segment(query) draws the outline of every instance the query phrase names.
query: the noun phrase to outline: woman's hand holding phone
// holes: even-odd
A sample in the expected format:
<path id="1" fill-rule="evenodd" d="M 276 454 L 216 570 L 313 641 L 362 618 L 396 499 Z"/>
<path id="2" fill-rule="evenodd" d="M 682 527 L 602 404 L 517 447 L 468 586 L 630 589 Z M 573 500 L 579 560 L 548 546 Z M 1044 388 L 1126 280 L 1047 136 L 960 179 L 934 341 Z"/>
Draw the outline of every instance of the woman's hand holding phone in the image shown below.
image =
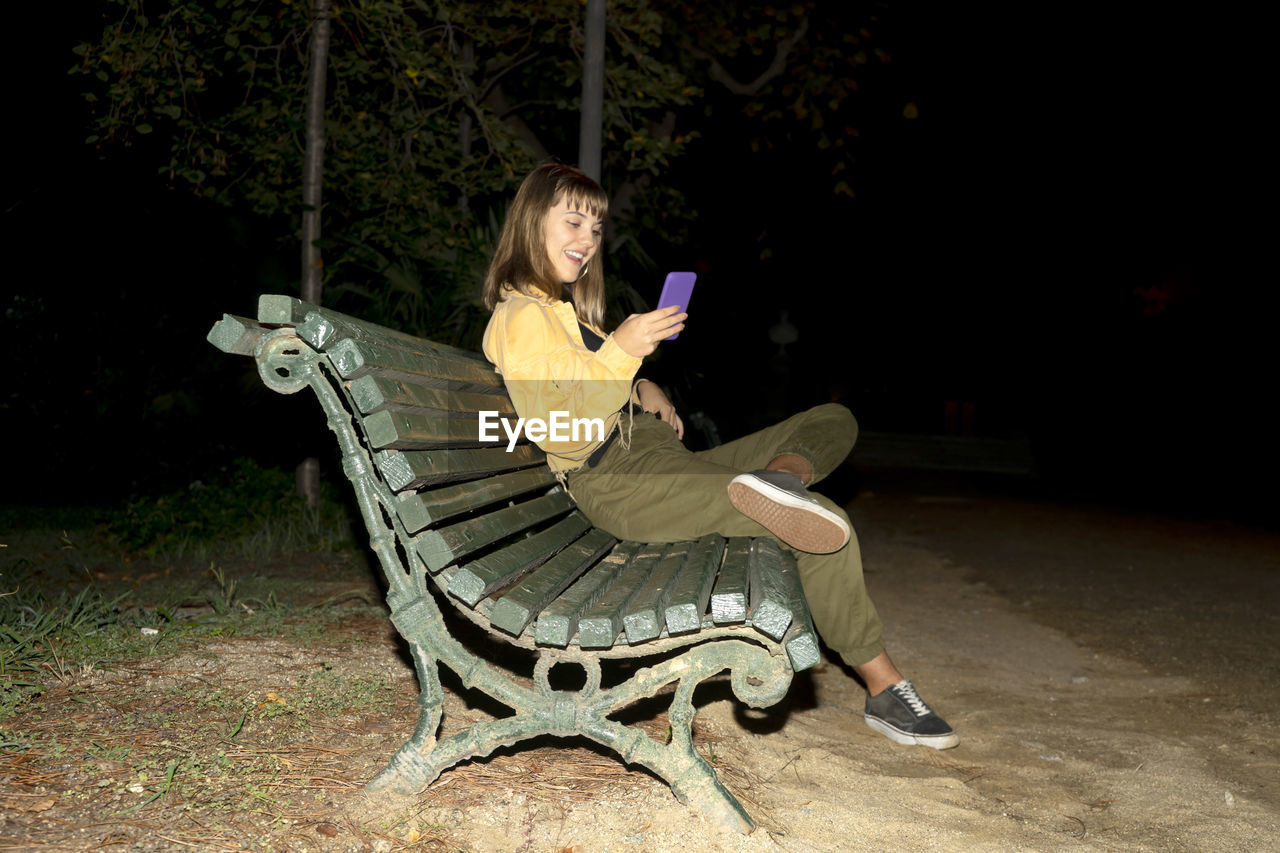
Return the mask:
<path id="1" fill-rule="evenodd" d="M 660 342 L 683 330 L 688 314 L 681 311 L 680 307 L 673 305 L 642 314 L 633 314 L 627 317 L 613 333 L 614 340 L 627 354 L 640 359 L 652 353 Z"/>

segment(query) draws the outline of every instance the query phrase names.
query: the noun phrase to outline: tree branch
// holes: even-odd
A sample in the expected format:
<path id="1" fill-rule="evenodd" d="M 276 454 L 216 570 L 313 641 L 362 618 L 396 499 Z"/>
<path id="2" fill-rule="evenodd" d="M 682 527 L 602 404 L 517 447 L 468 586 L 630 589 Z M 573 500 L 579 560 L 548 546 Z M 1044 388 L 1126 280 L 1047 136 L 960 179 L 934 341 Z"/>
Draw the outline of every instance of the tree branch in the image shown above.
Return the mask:
<path id="1" fill-rule="evenodd" d="M 513 62 L 495 71 L 486 68 L 486 73 L 492 73 L 488 80 L 483 80 L 478 87 L 479 93 L 477 101 L 482 101 L 486 100 L 493 87 L 497 85 L 504 75 L 537 58 L 539 54 L 535 51 L 525 55 Z"/>
<path id="2" fill-rule="evenodd" d="M 652 178 L 648 174 L 628 175 L 627 179 L 618 187 L 610 201 L 609 209 L 610 211 L 609 222 L 619 219 L 628 219 L 634 208 L 634 199 L 649 187 Z M 650 124 L 649 135 L 655 138 L 670 139 L 675 132 L 676 115 L 674 111 L 668 110 L 660 121 Z M 606 228 L 612 228 L 607 223 Z"/>
<path id="3" fill-rule="evenodd" d="M 500 84 L 495 84 L 489 90 L 483 102 L 488 107 L 513 129 L 519 138 L 529 145 L 538 161 L 543 162 L 551 158 L 550 152 L 546 148 L 533 130 L 512 110 L 503 90 Z"/>
<path id="4" fill-rule="evenodd" d="M 790 53 L 807 32 L 808 20 L 805 16 L 793 34 L 776 45 L 774 58 L 768 67 L 751 83 L 743 83 L 737 80 L 719 61 L 702 51 L 697 51 L 693 54 L 698 58 L 710 59 L 709 75 L 736 95 L 754 96 L 770 82 L 783 73 Z"/>

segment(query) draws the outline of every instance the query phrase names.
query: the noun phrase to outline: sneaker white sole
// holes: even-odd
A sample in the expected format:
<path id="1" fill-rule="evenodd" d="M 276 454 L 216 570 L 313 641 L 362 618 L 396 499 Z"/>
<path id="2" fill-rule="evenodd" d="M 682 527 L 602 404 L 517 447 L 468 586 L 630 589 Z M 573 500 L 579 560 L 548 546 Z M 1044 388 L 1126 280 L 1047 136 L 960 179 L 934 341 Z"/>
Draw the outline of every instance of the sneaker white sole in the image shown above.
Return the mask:
<path id="1" fill-rule="evenodd" d="M 957 746 L 960 738 L 954 732 L 943 735 L 917 735 L 901 731 L 895 728 L 877 717 L 865 713 L 864 720 L 867 726 L 878 732 L 897 743 L 904 745 L 919 745 L 941 750 Z"/>
<path id="2" fill-rule="evenodd" d="M 798 497 L 748 474 L 733 478 L 728 488 L 729 498 L 734 507 L 763 526 L 789 546 L 801 551 L 823 554 L 837 551 L 845 546 L 850 538 L 850 529 L 840 517 L 818 504 Z"/>

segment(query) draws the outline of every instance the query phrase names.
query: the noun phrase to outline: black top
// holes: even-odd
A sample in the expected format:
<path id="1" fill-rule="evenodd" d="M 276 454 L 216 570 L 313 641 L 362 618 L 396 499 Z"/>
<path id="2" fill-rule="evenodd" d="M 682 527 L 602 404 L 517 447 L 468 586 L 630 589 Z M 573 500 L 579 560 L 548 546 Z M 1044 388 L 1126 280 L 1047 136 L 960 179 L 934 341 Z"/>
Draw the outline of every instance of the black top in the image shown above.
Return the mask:
<path id="1" fill-rule="evenodd" d="M 604 339 L 589 327 L 579 321 L 579 327 L 581 336 L 586 347 L 593 352 L 597 352 L 604 343 Z"/>
<path id="2" fill-rule="evenodd" d="M 588 326 L 579 321 L 578 323 L 582 339 L 586 348 L 593 352 L 597 352 L 603 344 L 604 339 Z M 574 306 L 572 290 L 570 284 L 564 284 L 562 291 L 562 300 Z"/>

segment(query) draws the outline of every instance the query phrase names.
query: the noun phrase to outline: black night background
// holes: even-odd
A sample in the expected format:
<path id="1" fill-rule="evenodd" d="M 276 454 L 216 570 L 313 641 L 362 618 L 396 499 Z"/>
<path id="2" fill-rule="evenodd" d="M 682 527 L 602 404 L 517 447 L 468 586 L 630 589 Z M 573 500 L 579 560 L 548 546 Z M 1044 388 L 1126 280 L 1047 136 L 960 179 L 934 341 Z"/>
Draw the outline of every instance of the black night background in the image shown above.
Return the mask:
<path id="1" fill-rule="evenodd" d="M 782 134 L 754 153 L 745 141 L 757 132 L 722 115 L 664 178 L 681 187 L 695 216 L 686 245 L 646 245 L 658 268 L 630 284 L 653 300 L 665 268 L 696 268 L 702 279 L 688 335 L 660 357 L 661 372 L 730 434 L 820 400 L 849 403 L 867 432 L 968 434 L 1028 442 L 1045 489 L 1184 512 L 1270 519 L 1277 466 L 1267 427 L 1271 293 L 1257 267 L 1263 220 L 1247 215 L 1251 114 L 1229 24 L 1188 14 L 1076 20 L 1041 11 L 938 11 L 915 4 L 888 4 L 879 36 L 893 50 L 892 62 L 869 65 L 859 85 L 855 197 L 832 194 L 832 178 L 806 136 Z M 41 436 L 38 452 L 18 454 L 10 500 L 96 500 L 197 479 L 202 467 L 263 446 L 250 436 L 286 411 L 266 395 L 236 400 L 235 371 L 207 349 L 202 332 L 225 311 L 248 314 L 259 292 L 297 292 L 294 248 L 247 215 L 200 203 L 154 174 L 159 150 L 98 151 L 82 142 L 87 133 L 82 78 L 67 77 L 71 46 L 93 33 L 93 15 L 50 18 L 28 9 L 31 50 L 8 54 L 11 100 L 5 236 L 11 251 L 5 342 L 8 363 L 24 366 L 11 380 L 6 417 Z M 785 314 L 798 336 L 781 357 L 768 332 Z M 969 403 L 969 418 L 947 417 L 947 403 Z"/>

